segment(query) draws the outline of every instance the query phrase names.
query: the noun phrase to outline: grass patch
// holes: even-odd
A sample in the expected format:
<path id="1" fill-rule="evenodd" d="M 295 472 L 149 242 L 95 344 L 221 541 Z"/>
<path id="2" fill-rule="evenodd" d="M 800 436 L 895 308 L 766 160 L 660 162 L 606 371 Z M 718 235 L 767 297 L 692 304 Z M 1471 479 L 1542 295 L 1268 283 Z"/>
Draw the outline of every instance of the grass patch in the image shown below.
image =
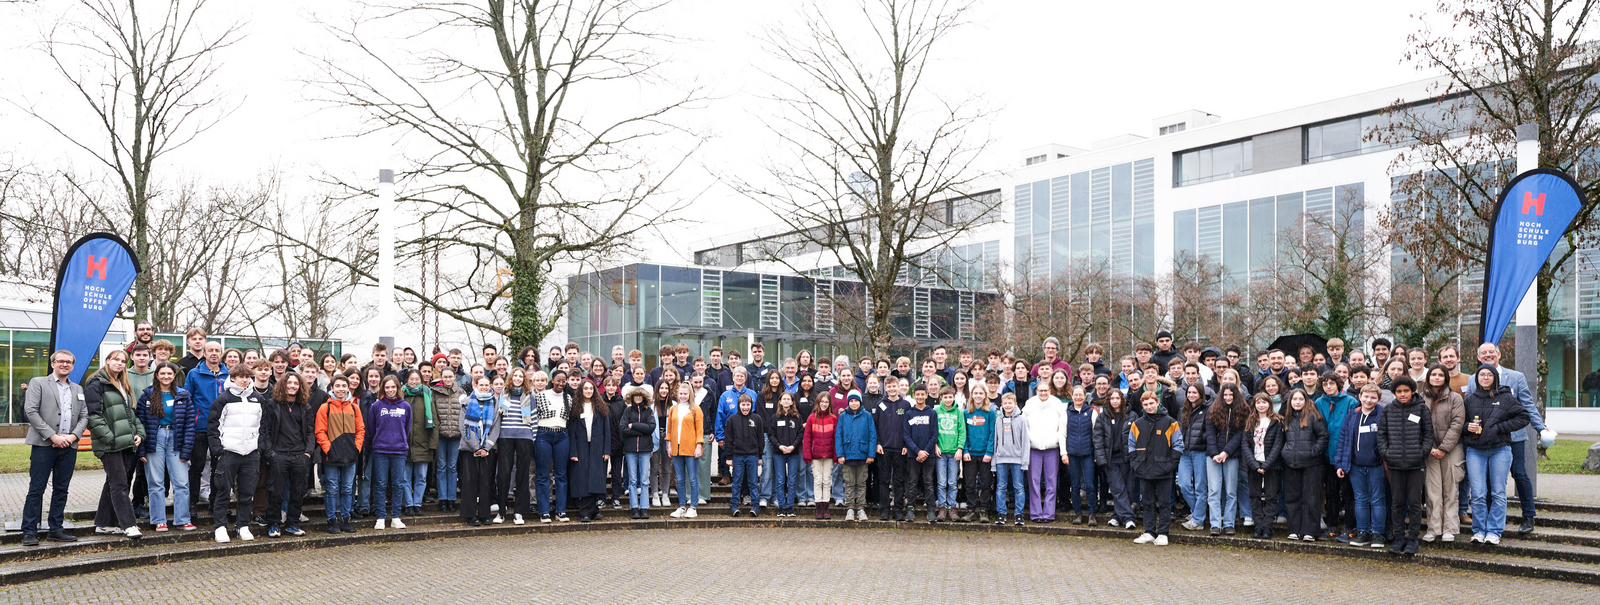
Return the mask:
<path id="1" fill-rule="evenodd" d="M 2 444 L 0 448 L 0 473 L 24 473 L 29 472 L 30 460 L 32 446 L 24 444 Z M 88 451 L 82 451 L 78 454 L 75 466 L 75 470 L 97 470 L 102 468 L 100 460 Z"/>
<path id="2" fill-rule="evenodd" d="M 1546 450 L 1547 460 L 1538 460 L 1538 469 L 1540 473 L 1565 474 L 1600 475 L 1600 473 L 1584 470 L 1582 466 L 1591 442 L 1586 441 L 1557 439 L 1553 446 Z"/>

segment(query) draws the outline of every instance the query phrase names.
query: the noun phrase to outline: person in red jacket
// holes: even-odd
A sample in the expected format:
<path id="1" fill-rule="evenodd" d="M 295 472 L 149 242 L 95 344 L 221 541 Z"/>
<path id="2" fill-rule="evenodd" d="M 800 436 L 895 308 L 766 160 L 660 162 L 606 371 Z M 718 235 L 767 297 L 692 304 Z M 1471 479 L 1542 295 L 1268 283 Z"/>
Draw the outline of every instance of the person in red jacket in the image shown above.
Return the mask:
<path id="1" fill-rule="evenodd" d="M 838 417 L 833 411 L 830 405 L 817 405 L 806 421 L 802 443 L 802 458 L 810 462 L 813 473 L 814 492 L 817 496 L 816 519 L 831 519 L 827 497 L 831 492 L 831 481 L 835 455 L 834 434 Z"/>

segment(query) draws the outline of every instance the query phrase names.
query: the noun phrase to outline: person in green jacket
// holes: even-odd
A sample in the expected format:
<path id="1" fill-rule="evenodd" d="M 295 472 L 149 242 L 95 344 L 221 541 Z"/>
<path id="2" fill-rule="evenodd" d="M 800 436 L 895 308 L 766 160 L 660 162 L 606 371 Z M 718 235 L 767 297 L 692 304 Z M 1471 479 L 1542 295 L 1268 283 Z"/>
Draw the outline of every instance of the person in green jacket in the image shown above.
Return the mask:
<path id="1" fill-rule="evenodd" d="M 966 444 L 966 425 L 964 411 L 956 405 L 956 393 L 952 387 L 946 386 L 939 389 L 940 404 L 935 410 L 937 433 L 935 451 L 938 482 L 937 502 L 938 510 L 933 521 L 956 521 L 955 513 L 957 482 Z"/>
<path id="2" fill-rule="evenodd" d="M 406 498 L 402 513 L 416 516 L 422 515 L 423 498 L 427 488 L 430 467 L 435 457 L 434 451 L 438 448 L 439 434 L 435 396 L 433 389 L 424 383 L 420 372 L 410 372 L 402 389 L 402 398 L 410 405 L 413 412 L 409 440 L 408 473 L 405 479 L 405 488 L 402 492 Z"/>
<path id="3" fill-rule="evenodd" d="M 138 420 L 127 375 L 128 353 L 119 349 L 105 354 L 100 370 L 87 381 L 84 391 L 88 425 L 94 455 L 101 459 L 105 474 L 105 482 L 96 514 L 95 533 L 105 535 L 123 535 L 131 539 L 141 538 L 129 495 L 130 479 L 129 469 L 136 463 L 139 447 L 146 436 L 145 428 Z"/>
<path id="4" fill-rule="evenodd" d="M 989 512 L 993 505 L 993 497 L 991 461 L 994 448 L 994 433 L 995 415 L 987 386 L 983 383 L 975 383 L 967 400 L 965 419 L 966 445 L 962 456 L 963 475 L 966 479 L 968 509 L 959 520 L 970 523 L 976 517 L 978 521 L 986 524 L 990 522 Z"/>

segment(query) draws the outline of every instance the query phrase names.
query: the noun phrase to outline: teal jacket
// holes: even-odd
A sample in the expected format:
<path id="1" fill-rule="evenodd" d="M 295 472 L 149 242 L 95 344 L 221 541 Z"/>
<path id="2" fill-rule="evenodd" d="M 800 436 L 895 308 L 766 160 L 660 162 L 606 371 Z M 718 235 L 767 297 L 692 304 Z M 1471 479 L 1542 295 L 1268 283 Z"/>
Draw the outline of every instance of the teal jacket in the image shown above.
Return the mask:
<path id="1" fill-rule="evenodd" d="M 1331 464 L 1335 461 L 1340 441 L 1345 416 L 1352 410 L 1360 406 L 1359 401 L 1347 394 L 1341 393 L 1332 397 L 1324 394 L 1315 400 L 1315 404 L 1324 418 L 1329 429 L 1329 443 L 1326 450 L 1327 461 Z"/>
<path id="2" fill-rule="evenodd" d="M 996 414 L 992 409 L 988 410 L 977 409 L 965 413 L 967 445 L 964 451 L 976 459 L 981 456 L 992 455 L 994 448 L 994 427 L 996 419 Z"/>

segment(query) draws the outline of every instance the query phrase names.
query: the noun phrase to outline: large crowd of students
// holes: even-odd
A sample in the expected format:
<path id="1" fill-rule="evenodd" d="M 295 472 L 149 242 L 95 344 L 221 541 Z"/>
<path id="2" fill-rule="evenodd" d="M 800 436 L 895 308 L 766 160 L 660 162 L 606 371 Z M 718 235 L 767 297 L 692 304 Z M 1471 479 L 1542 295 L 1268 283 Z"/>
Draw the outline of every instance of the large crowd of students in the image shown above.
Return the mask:
<path id="1" fill-rule="evenodd" d="M 487 344 L 473 363 L 457 348 L 419 359 L 414 350 L 374 346 L 367 360 L 292 345 L 266 354 L 229 349 L 191 329 L 183 358 L 141 322 L 129 347 L 103 355 L 101 367 L 80 385 L 71 383 L 72 353 L 54 352 L 51 374 L 31 380 L 25 398 L 32 477 L 23 517 L 24 545 L 37 545 L 45 483 L 54 478 L 47 539 L 74 541 L 61 526 L 79 436 L 86 428 L 105 474 L 95 533 L 140 538 L 142 519 L 155 531 L 194 530 L 193 511 L 208 507 L 216 541 L 253 540 L 252 525 L 272 537 L 304 535 L 303 499 L 321 490 L 327 533 L 355 532 L 354 519 L 380 530 L 399 527 L 431 505 L 473 526 L 504 523 L 594 521 L 608 508 L 645 520 L 655 511 L 692 519 L 709 502 L 713 482 L 731 486 L 731 515 L 794 517 L 801 506 L 817 519 L 832 519 L 837 506 L 852 521 L 916 522 L 920 510 L 928 523 L 1053 523 L 1062 512 L 1076 525 L 1104 523 L 1137 534 L 1135 542 L 1165 545 L 1175 516 L 1185 530 L 1271 539 L 1281 524 L 1288 540 L 1327 540 L 1415 555 L 1420 544 L 1468 534 L 1474 543 L 1499 544 L 1507 523 L 1507 476 L 1520 494 L 1520 532 L 1534 532 L 1535 509 L 1525 463 L 1527 427 L 1545 431 L 1524 375 L 1503 366 L 1493 343 L 1476 349 L 1477 365 L 1462 372 L 1458 348 L 1409 349 L 1380 338 L 1347 356 L 1344 343 L 1257 352 L 1253 369 L 1236 346 L 1221 350 L 1190 342 L 1176 350 L 1167 331 L 1108 366 L 1100 345 L 1088 344 L 1076 365 L 1061 358 L 1057 339 L 1046 339 L 1037 362 L 990 349 L 984 358 L 939 346 L 926 359 L 816 358 L 807 350 L 773 364 L 760 345 L 693 358 L 685 345 L 661 346 L 657 367 L 646 367 L 641 351 L 614 347 L 605 357 L 568 346 L 524 349 L 509 359 Z"/>

